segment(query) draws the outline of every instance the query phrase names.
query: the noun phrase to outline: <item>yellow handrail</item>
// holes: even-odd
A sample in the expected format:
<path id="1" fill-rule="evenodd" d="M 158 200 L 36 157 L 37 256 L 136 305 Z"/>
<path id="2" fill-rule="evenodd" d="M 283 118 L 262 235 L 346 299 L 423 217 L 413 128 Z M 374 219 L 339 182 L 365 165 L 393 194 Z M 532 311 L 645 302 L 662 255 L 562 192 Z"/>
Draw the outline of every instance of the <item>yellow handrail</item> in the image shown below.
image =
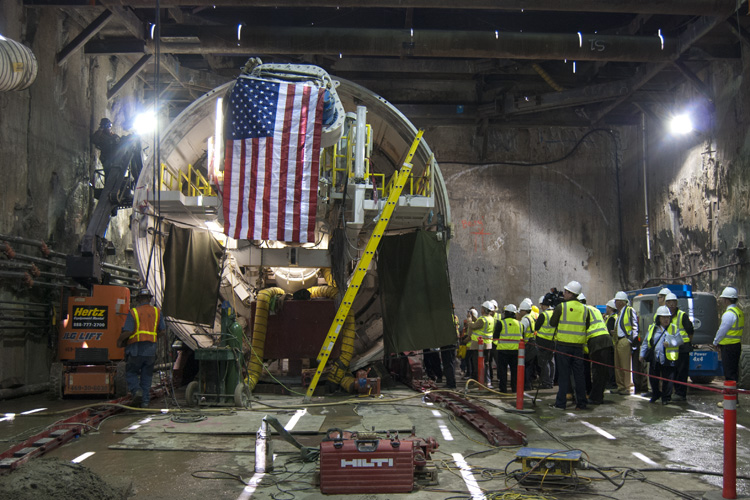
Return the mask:
<path id="1" fill-rule="evenodd" d="M 187 170 L 179 170 L 162 163 L 161 167 L 160 186 L 160 190 L 179 191 L 188 196 L 217 196 L 209 182 L 198 169 L 189 164 Z"/>

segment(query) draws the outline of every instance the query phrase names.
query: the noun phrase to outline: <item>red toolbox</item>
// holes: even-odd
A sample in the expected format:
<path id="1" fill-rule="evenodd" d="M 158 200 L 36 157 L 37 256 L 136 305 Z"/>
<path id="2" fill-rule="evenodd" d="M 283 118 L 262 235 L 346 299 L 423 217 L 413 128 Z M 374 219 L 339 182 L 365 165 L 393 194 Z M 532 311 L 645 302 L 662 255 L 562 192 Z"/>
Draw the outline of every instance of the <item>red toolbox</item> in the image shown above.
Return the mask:
<path id="1" fill-rule="evenodd" d="M 344 432 L 331 430 L 320 446 L 320 489 L 323 494 L 396 493 L 412 492 L 415 476 L 415 446 L 412 440 L 401 440 L 397 437 L 381 439 L 344 439 Z"/>

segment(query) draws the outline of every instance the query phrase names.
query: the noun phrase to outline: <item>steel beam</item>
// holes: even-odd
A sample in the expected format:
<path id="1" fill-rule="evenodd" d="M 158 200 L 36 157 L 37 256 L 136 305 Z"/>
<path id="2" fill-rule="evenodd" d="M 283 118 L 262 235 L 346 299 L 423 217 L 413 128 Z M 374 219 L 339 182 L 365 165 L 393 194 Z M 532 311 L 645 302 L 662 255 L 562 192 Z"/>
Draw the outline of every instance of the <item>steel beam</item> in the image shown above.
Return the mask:
<path id="1" fill-rule="evenodd" d="M 253 27 L 243 31 L 242 39 L 238 42 L 236 38 L 236 27 L 215 27 L 193 26 L 182 28 L 200 37 L 200 43 L 173 42 L 162 39 L 160 49 L 162 53 L 183 54 L 239 54 L 244 55 L 267 54 L 309 54 L 341 56 L 388 56 L 392 57 L 536 59 L 541 60 L 601 60 L 627 62 L 670 62 L 678 56 L 679 40 L 666 38 L 663 49 L 658 36 L 627 36 L 568 33 L 497 33 L 493 30 L 471 31 L 415 30 L 412 36 L 409 30 L 382 29 Z M 146 41 L 149 48 L 154 51 L 154 41 Z"/>
<path id="2" fill-rule="evenodd" d="M 628 80 L 632 89 L 629 94 L 619 97 L 613 102 L 604 106 L 598 110 L 592 120 L 592 124 L 599 121 L 611 111 L 629 98 L 632 93 L 638 90 L 660 72 L 668 63 L 662 63 L 658 64 L 650 64 L 642 65 L 638 70 L 639 74 Z M 675 60 L 683 53 L 689 49 L 689 47 L 727 18 L 724 17 L 700 18 L 687 27 L 687 28 L 679 38 L 677 53 L 674 59 Z"/>
<path id="3" fill-rule="evenodd" d="M 67 59 L 101 30 L 112 18 L 112 12 L 108 10 L 105 10 L 93 21 L 85 28 L 69 43 L 57 54 L 56 59 L 58 65 L 62 65 Z"/>
<path id="4" fill-rule="evenodd" d="M 116 95 L 124 86 L 130 80 L 141 71 L 144 69 L 146 63 L 152 58 L 152 54 L 144 54 L 128 71 L 124 76 L 107 91 L 107 98 L 110 99 Z"/>
<path id="5" fill-rule="evenodd" d="M 290 8 L 364 8 L 473 9 L 500 11 L 523 11 L 634 13 L 688 15 L 728 15 L 739 7 L 742 1 L 734 0 L 567 0 L 465 0 L 459 3 L 452 0 L 372 0 L 365 2 L 358 0 L 212 0 L 209 4 L 219 7 L 238 7 L 255 8 L 259 7 Z M 56 7 L 73 6 L 90 6 L 90 0 L 24 0 L 25 6 L 52 6 Z M 161 8 L 205 6 L 207 4 L 200 0 L 160 0 Z M 108 0 L 109 4 L 118 4 L 134 8 L 154 8 L 153 0 Z"/>

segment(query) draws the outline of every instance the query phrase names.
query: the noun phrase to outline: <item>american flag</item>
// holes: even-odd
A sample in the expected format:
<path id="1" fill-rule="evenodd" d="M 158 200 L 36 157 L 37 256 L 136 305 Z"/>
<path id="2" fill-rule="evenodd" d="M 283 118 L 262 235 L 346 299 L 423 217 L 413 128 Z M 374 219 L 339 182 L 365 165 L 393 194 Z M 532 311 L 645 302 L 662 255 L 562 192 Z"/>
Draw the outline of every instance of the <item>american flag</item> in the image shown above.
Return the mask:
<path id="1" fill-rule="evenodd" d="M 314 242 L 324 89 L 313 86 L 240 77 L 233 88 L 225 123 L 225 154 L 223 204 L 225 234 L 236 239 L 261 240 L 274 240 L 288 242 Z"/>

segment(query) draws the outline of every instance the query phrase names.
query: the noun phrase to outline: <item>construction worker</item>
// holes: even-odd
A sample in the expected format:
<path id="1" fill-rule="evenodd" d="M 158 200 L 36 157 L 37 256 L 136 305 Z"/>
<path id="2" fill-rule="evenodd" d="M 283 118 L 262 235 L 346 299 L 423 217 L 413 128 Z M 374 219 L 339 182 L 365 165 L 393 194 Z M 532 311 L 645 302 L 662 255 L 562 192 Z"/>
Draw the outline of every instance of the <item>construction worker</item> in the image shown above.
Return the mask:
<path id="1" fill-rule="evenodd" d="M 615 374 L 617 386 L 617 394 L 624 395 L 630 395 L 633 387 L 633 378 L 629 372 L 631 368 L 633 345 L 637 342 L 638 330 L 638 321 L 636 313 L 629 304 L 629 300 L 626 293 L 622 291 L 618 291 L 615 296 L 615 303 L 617 310 L 617 317 L 615 325 L 615 335 L 618 337 L 615 345 L 615 366 L 616 370 Z M 641 363 L 637 363 L 633 368 L 638 368 Z"/>
<path id="2" fill-rule="evenodd" d="M 483 342 L 483 350 L 486 351 L 490 348 L 492 341 L 495 325 L 493 305 L 489 301 L 485 301 L 482 305 L 481 310 L 481 316 L 474 322 L 469 325 L 471 333 L 471 342 L 467 355 L 470 377 L 484 384 L 485 381 L 479 380 L 478 361 L 479 339 L 481 335 Z"/>
<path id="3" fill-rule="evenodd" d="M 105 176 L 105 184 L 114 168 L 121 166 L 117 164 L 117 155 L 121 140 L 120 136 L 112 132 L 112 122 L 107 118 L 102 118 L 98 128 L 91 137 L 91 141 L 100 151 L 99 158 L 103 168 Z"/>
<path id="4" fill-rule="evenodd" d="M 669 309 L 672 316 L 671 323 L 675 325 L 683 341 L 679 348 L 678 357 L 675 369 L 674 381 L 681 383 L 675 383 L 673 401 L 686 401 L 687 391 L 687 382 L 689 371 L 690 353 L 693 349 L 692 342 L 694 331 L 693 325 L 688 315 L 682 311 L 678 309 L 678 300 L 676 294 L 670 293 L 665 296 L 665 304 Z"/>
<path id="5" fill-rule="evenodd" d="M 535 323 L 538 350 L 537 359 L 537 363 L 540 369 L 541 389 L 549 389 L 553 388 L 554 374 L 555 374 L 554 353 L 555 344 L 553 338 L 556 329 L 548 323 L 554 310 L 551 307 L 552 303 L 552 299 L 546 295 L 539 298 L 540 313 Z"/>
<path id="6" fill-rule="evenodd" d="M 666 302 L 666 296 L 671 292 L 668 288 L 664 287 L 657 293 L 657 302 L 658 300 L 657 308 L 666 305 L 665 300 Z M 641 394 L 642 397 L 651 398 L 653 393 L 650 390 Z M 658 323 L 658 318 L 656 312 L 653 319 L 653 323 Z M 634 366 L 636 365 L 635 358 L 633 360 Z"/>
<path id="7" fill-rule="evenodd" d="M 125 347 L 126 365 L 126 380 L 129 391 L 133 398 L 131 404 L 136 407 L 148 407 L 154 366 L 157 348 L 157 335 L 162 334 L 166 331 L 166 326 L 160 310 L 150 304 L 153 294 L 146 288 L 139 291 L 135 298 L 135 305 L 128 314 L 117 342 L 118 347 Z"/>
<path id="8" fill-rule="evenodd" d="M 613 347 L 614 345 L 616 349 L 617 337 L 615 330 L 616 322 L 618 317 L 618 313 L 614 299 L 610 299 L 606 305 L 606 313 L 604 317 L 606 324 L 606 328 L 612 339 Z M 617 391 L 617 385 L 615 376 L 614 361 L 609 369 L 607 389 Z"/>
<path id="9" fill-rule="evenodd" d="M 517 366 L 519 342 L 522 337 L 522 328 L 520 323 L 516 318 L 517 308 L 514 304 L 509 304 L 504 307 L 503 319 L 495 325 L 494 340 L 496 348 L 496 358 L 498 381 L 498 390 L 503 393 L 507 392 L 507 374 L 509 368 L 511 375 L 511 392 L 516 393 L 517 377 Z"/>
<path id="10" fill-rule="evenodd" d="M 610 371 L 614 361 L 614 346 L 612 340 L 600 311 L 595 307 L 587 305 L 591 320 L 586 333 L 586 340 L 590 358 L 592 362 L 592 384 L 588 399 L 588 403 L 597 405 L 602 404 L 605 387 L 609 379 Z"/>
<path id="11" fill-rule="evenodd" d="M 518 307 L 518 318 L 519 316 L 525 345 L 525 372 L 524 376 L 525 384 L 524 390 L 532 390 L 532 379 L 536 376 L 538 351 L 536 343 L 536 339 L 535 318 L 532 311 L 532 305 L 531 300 L 527 298 L 522 301 Z"/>
<path id="12" fill-rule="evenodd" d="M 672 321 L 672 314 L 667 306 L 660 306 L 657 310 L 658 323 L 651 324 L 647 337 L 640 347 L 639 358 L 641 362 L 647 361 L 650 365 L 650 378 L 652 395 L 649 401 L 654 404 L 660 397 L 663 405 L 669 404 L 671 399 L 675 369 L 678 357 L 679 345 L 684 342 L 676 326 Z"/>
<path id="13" fill-rule="evenodd" d="M 564 287 L 563 296 L 564 302 L 556 307 L 550 319 L 550 325 L 557 328 L 555 335 L 556 345 L 556 365 L 558 372 L 558 390 L 555 404 L 550 406 L 556 409 L 565 409 L 571 374 L 574 380 L 576 403 L 576 409 L 582 410 L 587 408 L 587 402 L 583 358 L 584 352 L 583 347 L 586 342 L 586 333 L 590 325 L 590 318 L 585 305 L 580 303 L 577 298 L 582 291 L 582 285 L 576 281 L 571 281 Z"/>
<path id="14" fill-rule="evenodd" d="M 741 353 L 741 343 L 744 327 L 744 312 L 737 306 L 738 298 L 738 293 L 736 288 L 732 287 L 725 287 L 719 298 L 719 305 L 725 308 L 725 312 L 722 314 L 721 322 L 712 345 L 719 347 L 723 364 L 724 375 L 726 380 L 738 381 L 739 371 L 739 365 Z"/>

